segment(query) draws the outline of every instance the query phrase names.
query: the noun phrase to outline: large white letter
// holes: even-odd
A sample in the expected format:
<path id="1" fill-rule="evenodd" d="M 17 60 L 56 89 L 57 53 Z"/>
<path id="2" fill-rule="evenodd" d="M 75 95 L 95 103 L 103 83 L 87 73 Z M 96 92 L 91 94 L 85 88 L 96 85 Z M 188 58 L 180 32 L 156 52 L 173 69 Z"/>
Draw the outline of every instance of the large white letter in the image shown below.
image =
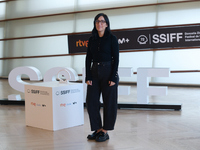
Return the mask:
<path id="1" fill-rule="evenodd" d="M 25 82 L 21 79 L 21 75 L 24 74 L 29 76 L 27 77 L 29 77 L 31 81 L 38 81 L 42 80 L 42 76 L 40 71 L 37 68 L 29 66 L 25 66 L 23 67 L 19 67 L 15 68 L 9 73 L 8 80 L 9 84 L 12 88 L 16 90 L 24 93 L 24 85 L 26 84 L 30 84 L 26 82 Z M 13 95 L 8 95 L 8 100 L 19 100 L 21 99 L 20 95 L 11 94 Z"/>
<path id="2" fill-rule="evenodd" d="M 137 103 L 140 104 L 148 104 L 149 102 L 149 95 L 167 95 L 167 87 L 149 87 L 149 82 L 148 77 L 169 77 L 170 72 L 169 69 L 170 68 L 138 68 L 137 71 Z"/>
<path id="3" fill-rule="evenodd" d="M 70 74 L 71 79 L 68 81 L 77 81 L 79 79 L 77 74 L 75 70 L 71 68 L 65 67 L 54 67 L 56 68 L 52 68 L 47 71 L 44 76 L 44 82 L 56 81 L 57 75 L 59 71 L 63 70 L 67 70 Z"/>

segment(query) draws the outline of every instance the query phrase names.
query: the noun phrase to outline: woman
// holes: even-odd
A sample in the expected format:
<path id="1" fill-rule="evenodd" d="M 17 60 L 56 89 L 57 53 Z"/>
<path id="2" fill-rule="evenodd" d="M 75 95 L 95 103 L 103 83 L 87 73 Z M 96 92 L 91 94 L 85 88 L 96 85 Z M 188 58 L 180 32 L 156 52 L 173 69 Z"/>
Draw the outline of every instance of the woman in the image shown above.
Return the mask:
<path id="1" fill-rule="evenodd" d="M 89 40 L 86 58 L 86 76 L 87 90 L 86 103 L 89 116 L 90 120 L 91 130 L 94 131 L 92 134 L 87 137 L 90 140 L 95 140 L 99 142 L 105 141 L 109 139 L 109 134 L 108 136 L 107 130 L 113 130 L 115 124 L 117 113 L 117 99 L 118 95 L 117 91 L 119 78 L 118 77 L 119 50 L 118 41 L 116 37 L 111 33 L 109 20 L 106 14 L 100 13 L 94 19 L 94 27 L 92 31 L 92 35 Z M 100 112 L 100 97 L 101 93 L 103 98 L 103 125 L 102 122 Z"/>

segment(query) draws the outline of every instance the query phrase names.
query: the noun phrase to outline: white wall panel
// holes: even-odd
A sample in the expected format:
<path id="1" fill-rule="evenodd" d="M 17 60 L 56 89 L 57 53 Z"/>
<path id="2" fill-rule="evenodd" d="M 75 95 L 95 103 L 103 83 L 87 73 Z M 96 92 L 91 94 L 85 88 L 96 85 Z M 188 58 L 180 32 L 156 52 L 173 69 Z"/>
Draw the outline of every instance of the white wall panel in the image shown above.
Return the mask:
<path id="1" fill-rule="evenodd" d="M 72 68 L 74 68 L 77 72 L 78 74 L 82 74 L 82 68 L 86 67 L 85 66 L 85 59 L 86 55 L 76 55 L 74 56 L 73 57 L 73 61 Z"/>
<path id="2" fill-rule="evenodd" d="M 80 13 L 76 14 L 76 23 L 75 32 L 89 32 L 87 31 L 91 32 L 93 28 L 93 22 L 95 15 L 96 15 L 98 14 L 94 12 L 92 13 Z"/>
<path id="3" fill-rule="evenodd" d="M 133 52 L 131 53 L 120 53 L 119 62 L 119 67 L 133 67 L 133 71 L 136 72 L 137 72 L 137 68 L 142 67 L 152 67 L 153 61 L 153 52 Z M 120 77 L 120 81 L 131 82 L 136 82 L 137 80 L 137 75 L 133 75 L 132 77 Z"/>
<path id="4" fill-rule="evenodd" d="M 200 49 L 189 49 L 187 50 L 182 50 L 164 51 L 160 51 L 156 52 L 155 59 L 155 67 L 169 67 L 171 71 L 176 70 L 200 70 L 200 58 L 199 60 L 200 53 Z M 200 84 L 200 73 L 171 73 L 169 78 L 157 78 L 153 79 L 154 82 L 171 83 L 193 84 Z"/>
<path id="5" fill-rule="evenodd" d="M 111 25 L 112 29 L 116 29 L 131 28 L 146 27 L 151 26 L 155 26 L 156 22 L 156 7 L 154 6 L 150 6 L 152 7 L 138 7 L 134 8 L 122 9 L 115 11 L 114 10 L 107 13 L 110 17 Z"/>
<path id="6" fill-rule="evenodd" d="M 6 3 L 0 3 L 0 20 L 4 20 L 5 19 L 5 15 Z"/>
<path id="7" fill-rule="evenodd" d="M 172 70 L 192 70 L 190 69 L 199 70 L 200 68 L 200 58 L 199 60 L 200 53 L 200 49 L 190 49 L 186 50 L 180 50 L 162 51 L 157 51 L 155 55 L 155 67 L 168 67 Z"/>
<path id="8" fill-rule="evenodd" d="M 116 7 L 126 6 L 135 5 L 139 5 L 155 3 L 158 1 L 156 0 L 93 0 L 95 1 L 87 0 L 78 0 L 78 10 L 85 10 L 92 9 L 90 10 L 103 8 Z"/>
<path id="9" fill-rule="evenodd" d="M 4 23 L 0 23 L 0 39 L 3 39 L 4 37 Z"/>
<path id="10" fill-rule="evenodd" d="M 74 6 L 75 0 L 37 0 L 18 0 L 16 1 L 12 1 L 8 3 L 9 9 L 9 11 L 7 11 L 9 15 L 8 17 L 11 18 L 26 17 L 31 16 L 42 15 L 60 13 L 67 12 L 71 12 L 74 10 Z"/>
<path id="11" fill-rule="evenodd" d="M 133 67 L 135 72 L 136 70 L 137 72 L 137 68 L 140 67 L 151 67 L 153 62 L 153 52 L 151 51 L 147 52 L 134 52 L 124 53 L 120 53 L 119 62 L 119 66 L 122 67 Z"/>
<path id="12" fill-rule="evenodd" d="M 61 16 L 48 17 L 42 18 L 30 19 L 18 20 L 14 21 L 10 21 L 7 27 L 7 38 L 12 37 L 21 37 L 32 36 L 43 35 L 56 34 L 69 33 L 73 32 L 74 26 L 73 28 L 74 23 L 74 19 L 73 15 L 63 15 Z"/>
<path id="13" fill-rule="evenodd" d="M 155 26 L 156 22 L 156 6 L 153 6 L 149 7 L 141 7 L 124 9 L 114 10 L 107 10 L 102 12 L 108 15 L 108 18 L 109 16 L 111 30 L 117 29 L 130 28 L 146 27 L 151 26 Z M 102 13 L 100 12 L 93 12 L 91 13 L 81 13 L 76 15 L 76 20 L 77 18 L 76 25 L 76 32 L 80 32 L 91 31 L 93 28 L 93 21 L 95 16 L 99 13 Z"/>
<path id="14" fill-rule="evenodd" d="M 29 56 L 48 55 L 67 54 L 68 52 L 68 44 L 67 35 L 65 36 L 58 36 L 42 38 L 25 39 L 21 40 L 11 40 L 6 42 L 6 49 L 7 49 L 4 53 L 4 57 L 14 57 Z"/>
<path id="15" fill-rule="evenodd" d="M 4 57 L 3 56 L 4 50 L 4 41 L 0 41 L 0 58 Z M 4 23 L 0 23 L 0 39 L 3 39 L 4 35 Z M 3 65 L 3 61 L 1 59 L 0 62 L 0 76 L 2 74 L 2 70 L 3 66 L 1 65 Z"/>
<path id="16" fill-rule="evenodd" d="M 167 5 L 161 5 L 157 8 L 159 8 L 158 19 L 158 26 L 169 25 L 186 24 L 188 24 L 199 23 L 200 7 L 200 2 L 194 2 L 190 3 L 177 4 L 171 5 L 173 4 Z"/>

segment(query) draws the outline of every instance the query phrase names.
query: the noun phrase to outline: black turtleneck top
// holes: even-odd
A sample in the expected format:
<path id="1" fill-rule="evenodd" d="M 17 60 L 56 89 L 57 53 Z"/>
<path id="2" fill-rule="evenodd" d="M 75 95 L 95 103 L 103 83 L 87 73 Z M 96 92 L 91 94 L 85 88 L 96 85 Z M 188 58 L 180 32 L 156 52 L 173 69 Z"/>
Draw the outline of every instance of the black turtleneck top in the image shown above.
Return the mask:
<path id="1" fill-rule="evenodd" d="M 110 81 L 117 82 L 118 67 L 119 61 L 119 48 L 118 41 L 115 35 L 111 34 L 105 35 L 105 33 L 103 37 L 90 37 L 89 40 L 86 57 L 86 81 L 91 80 L 92 80 L 91 67 L 91 63 L 94 62 L 102 62 L 113 61 L 112 66 L 112 73 L 110 77 Z"/>

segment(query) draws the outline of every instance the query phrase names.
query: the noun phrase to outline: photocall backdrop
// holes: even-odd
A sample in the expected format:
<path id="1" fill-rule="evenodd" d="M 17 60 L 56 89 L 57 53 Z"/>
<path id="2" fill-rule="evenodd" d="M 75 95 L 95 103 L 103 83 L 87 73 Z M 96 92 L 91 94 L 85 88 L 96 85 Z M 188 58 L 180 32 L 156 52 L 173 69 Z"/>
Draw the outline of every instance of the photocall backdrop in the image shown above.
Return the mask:
<path id="1" fill-rule="evenodd" d="M 196 26 L 191 26 L 169 27 L 153 28 L 145 29 L 129 30 L 123 31 L 114 31 L 113 34 L 118 38 L 119 48 L 120 51 L 135 50 L 145 50 L 169 48 L 194 47 L 200 47 L 200 25 L 194 25 Z M 87 50 L 88 44 L 88 40 L 91 35 L 92 34 L 78 34 L 74 35 L 69 35 L 68 38 L 69 52 L 70 54 L 77 53 L 85 53 Z"/>

